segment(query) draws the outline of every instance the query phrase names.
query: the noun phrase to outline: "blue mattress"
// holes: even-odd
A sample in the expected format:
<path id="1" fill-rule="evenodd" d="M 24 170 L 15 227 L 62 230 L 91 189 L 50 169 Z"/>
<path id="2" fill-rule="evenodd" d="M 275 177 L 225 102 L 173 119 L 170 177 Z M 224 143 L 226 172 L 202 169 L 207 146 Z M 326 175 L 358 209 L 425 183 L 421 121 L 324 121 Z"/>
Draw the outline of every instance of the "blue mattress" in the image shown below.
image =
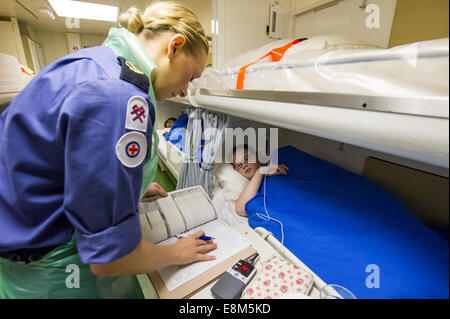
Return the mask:
<path id="1" fill-rule="evenodd" d="M 290 169 L 287 176 L 276 176 L 268 177 L 266 183 L 266 204 L 270 216 L 281 221 L 284 227 L 284 245 L 328 284 L 332 283 L 342 285 L 354 293 L 357 298 L 449 298 L 449 249 L 448 242 L 438 235 L 407 210 L 405 206 L 371 181 L 289 146 L 279 150 L 279 163 L 286 164 Z M 265 221 L 256 216 L 256 212 L 264 215 L 263 184 L 259 192 L 246 206 L 250 227 L 263 227 L 270 231 L 281 241 L 281 227 L 276 221 Z"/>

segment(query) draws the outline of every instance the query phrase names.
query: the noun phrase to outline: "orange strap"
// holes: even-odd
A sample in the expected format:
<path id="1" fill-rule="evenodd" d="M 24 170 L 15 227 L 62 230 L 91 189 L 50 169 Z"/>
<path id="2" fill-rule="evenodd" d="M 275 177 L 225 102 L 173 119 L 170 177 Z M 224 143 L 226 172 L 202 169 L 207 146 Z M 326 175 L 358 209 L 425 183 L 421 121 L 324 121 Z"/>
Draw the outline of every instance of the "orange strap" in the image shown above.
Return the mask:
<path id="1" fill-rule="evenodd" d="M 34 76 L 28 72 L 22 67 L 21 66 L 21 71 L 26 74 L 30 76 Z"/>
<path id="2" fill-rule="evenodd" d="M 287 50 L 292 46 L 305 40 L 307 39 L 305 38 L 301 39 L 295 40 L 282 47 L 279 47 L 272 50 L 271 51 L 255 61 L 247 65 L 240 68 L 239 70 L 236 87 L 237 90 L 242 90 L 243 88 L 245 76 L 246 69 L 250 66 L 256 63 L 262 59 L 270 55 L 273 62 L 277 62 L 281 60 Z"/>

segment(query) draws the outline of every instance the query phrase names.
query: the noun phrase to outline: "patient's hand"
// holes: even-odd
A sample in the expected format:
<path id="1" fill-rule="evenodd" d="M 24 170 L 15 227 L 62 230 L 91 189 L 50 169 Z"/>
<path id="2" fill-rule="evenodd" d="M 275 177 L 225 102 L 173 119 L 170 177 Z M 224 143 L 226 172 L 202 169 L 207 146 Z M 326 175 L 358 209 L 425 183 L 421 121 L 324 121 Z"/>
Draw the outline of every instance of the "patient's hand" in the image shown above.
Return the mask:
<path id="1" fill-rule="evenodd" d="M 246 217 L 245 207 L 246 203 L 254 197 L 258 191 L 259 188 L 264 177 L 264 175 L 268 176 L 279 175 L 287 175 L 287 171 L 290 169 L 284 164 L 276 165 L 269 162 L 269 166 L 260 167 L 257 172 L 251 179 L 240 195 L 236 202 L 235 208 L 238 215 Z"/>
<path id="2" fill-rule="evenodd" d="M 281 175 L 287 175 L 287 171 L 289 171 L 289 169 L 286 165 L 282 164 L 276 165 L 278 164 L 271 164 L 271 161 L 268 166 L 264 166 L 259 168 L 259 173 L 263 175 L 271 176 L 283 174 Z"/>

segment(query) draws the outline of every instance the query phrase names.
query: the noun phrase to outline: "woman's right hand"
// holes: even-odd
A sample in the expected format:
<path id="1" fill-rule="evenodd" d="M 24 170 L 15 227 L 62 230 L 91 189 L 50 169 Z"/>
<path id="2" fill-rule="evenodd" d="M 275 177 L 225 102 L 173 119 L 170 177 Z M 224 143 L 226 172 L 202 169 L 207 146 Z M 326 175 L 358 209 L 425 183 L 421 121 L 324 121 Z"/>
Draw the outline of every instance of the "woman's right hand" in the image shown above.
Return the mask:
<path id="1" fill-rule="evenodd" d="M 175 264 L 181 265 L 190 263 L 198 261 L 207 261 L 214 260 L 217 258 L 215 256 L 207 255 L 206 253 L 217 248 L 217 244 L 213 243 L 212 239 L 211 241 L 205 241 L 198 238 L 205 235 L 204 231 L 199 231 L 184 238 L 178 240 L 173 246 L 175 250 Z"/>

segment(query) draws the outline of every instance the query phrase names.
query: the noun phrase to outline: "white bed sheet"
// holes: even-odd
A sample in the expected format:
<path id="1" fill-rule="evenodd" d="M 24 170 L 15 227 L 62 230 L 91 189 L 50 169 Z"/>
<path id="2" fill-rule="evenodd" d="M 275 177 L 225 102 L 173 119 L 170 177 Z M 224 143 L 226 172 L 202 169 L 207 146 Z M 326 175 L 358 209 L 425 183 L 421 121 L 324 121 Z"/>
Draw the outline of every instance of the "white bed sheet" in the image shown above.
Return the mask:
<path id="1" fill-rule="evenodd" d="M 237 214 L 235 208 L 235 203 L 237 202 L 231 200 L 227 200 L 226 194 L 225 190 L 219 187 L 215 187 L 213 191 L 213 196 L 212 201 L 213 205 L 216 210 L 218 219 L 222 220 L 230 226 L 233 227 L 239 224 L 248 224 L 248 217 L 243 217 Z"/>
<path id="2" fill-rule="evenodd" d="M 234 170 L 231 164 L 222 163 L 217 165 L 217 162 L 214 166 L 213 175 L 213 186 L 212 202 L 216 210 L 218 217 L 232 227 L 239 224 L 248 224 L 248 217 L 243 217 L 237 214 L 235 209 L 236 201 L 249 181 L 244 177 Z"/>

